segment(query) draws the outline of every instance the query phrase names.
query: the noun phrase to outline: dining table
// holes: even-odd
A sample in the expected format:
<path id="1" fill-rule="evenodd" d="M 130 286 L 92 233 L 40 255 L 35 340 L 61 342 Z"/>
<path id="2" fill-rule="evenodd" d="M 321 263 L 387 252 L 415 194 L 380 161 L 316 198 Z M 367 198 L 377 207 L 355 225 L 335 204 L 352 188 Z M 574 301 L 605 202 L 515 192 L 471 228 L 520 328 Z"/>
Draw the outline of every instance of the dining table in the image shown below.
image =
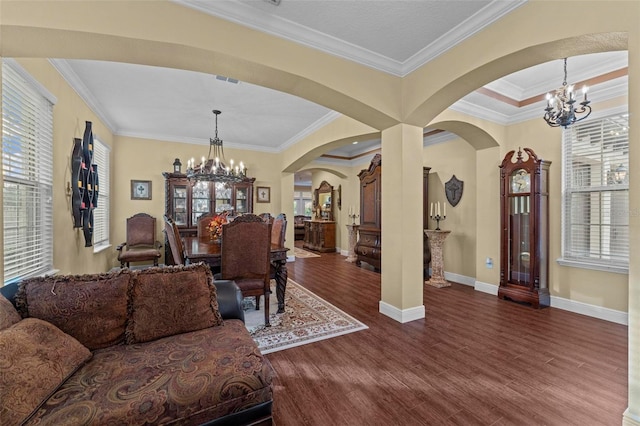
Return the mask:
<path id="1" fill-rule="evenodd" d="M 186 263 L 193 263 L 204 262 L 213 267 L 218 269 L 221 265 L 221 243 L 211 240 L 209 236 L 186 236 L 182 237 L 185 254 L 185 259 Z M 284 313 L 285 309 L 285 296 L 288 274 L 286 265 L 288 248 L 272 243 L 270 253 L 270 261 L 275 270 L 276 294 L 278 305 L 278 313 Z"/>

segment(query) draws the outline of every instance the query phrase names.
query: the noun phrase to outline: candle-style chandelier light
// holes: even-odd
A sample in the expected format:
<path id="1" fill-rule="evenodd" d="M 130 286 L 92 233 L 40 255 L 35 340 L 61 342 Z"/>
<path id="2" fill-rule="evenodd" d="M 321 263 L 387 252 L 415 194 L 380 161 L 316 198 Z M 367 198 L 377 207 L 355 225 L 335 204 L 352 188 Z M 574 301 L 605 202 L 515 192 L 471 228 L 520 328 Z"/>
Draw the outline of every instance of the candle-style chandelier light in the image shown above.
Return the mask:
<path id="1" fill-rule="evenodd" d="M 209 152 L 206 159 L 202 157 L 200 165 L 196 165 L 193 158 L 187 161 L 187 178 L 195 180 L 204 181 L 237 182 L 241 182 L 246 176 L 246 169 L 242 161 L 235 165 L 233 159 L 231 159 L 228 166 L 225 162 L 223 147 L 223 140 L 218 137 L 218 117 L 222 112 L 218 110 L 212 110 L 215 117 L 215 134 L 214 138 L 210 138 Z"/>
<path id="2" fill-rule="evenodd" d="M 562 127 L 566 128 L 576 122 L 583 120 L 589 116 L 591 112 L 590 102 L 587 98 L 588 87 L 586 85 L 582 87 L 583 100 L 576 109 L 575 105 L 576 101 L 576 95 L 574 91 L 574 85 L 567 85 L 567 58 L 564 58 L 564 79 L 561 87 L 555 90 L 553 94 L 549 93 L 546 94 L 547 105 L 544 116 L 545 121 L 552 127 Z"/>

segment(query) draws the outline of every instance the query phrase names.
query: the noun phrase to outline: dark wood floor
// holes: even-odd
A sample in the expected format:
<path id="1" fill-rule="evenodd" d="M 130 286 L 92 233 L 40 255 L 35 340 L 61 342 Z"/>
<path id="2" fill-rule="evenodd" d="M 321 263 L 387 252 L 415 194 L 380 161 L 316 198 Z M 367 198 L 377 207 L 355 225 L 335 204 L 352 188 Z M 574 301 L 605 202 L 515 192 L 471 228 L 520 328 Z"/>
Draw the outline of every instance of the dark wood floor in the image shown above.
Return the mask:
<path id="1" fill-rule="evenodd" d="M 274 420 L 277 426 L 297 425 L 619 425 L 627 403 L 627 327 L 552 308 L 537 310 L 475 291 L 471 287 L 457 284 L 443 289 L 424 287 L 425 319 L 401 324 L 379 313 L 380 275 L 348 263 L 339 254 L 323 254 L 321 258 L 299 259 L 289 265 L 289 277 L 368 325 L 370 329 L 266 355 L 276 371 L 274 402 Z"/>

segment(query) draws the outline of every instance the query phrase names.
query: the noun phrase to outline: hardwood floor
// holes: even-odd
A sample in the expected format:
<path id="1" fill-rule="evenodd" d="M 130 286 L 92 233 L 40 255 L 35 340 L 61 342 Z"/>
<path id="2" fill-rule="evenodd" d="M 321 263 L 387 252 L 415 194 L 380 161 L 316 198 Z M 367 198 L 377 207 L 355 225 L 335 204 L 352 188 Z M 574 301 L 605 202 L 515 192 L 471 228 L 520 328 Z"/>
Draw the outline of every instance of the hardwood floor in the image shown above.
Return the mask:
<path id="1" fill-rule="evenodd" d="M 274 420 L 277 425 L 619 425 L 627 405 L 627 327 L 552 308 L 537 310 L 476 291 L 471 287 L 457 284 L 441 289 L 424 287 L 425 319 L 401 324 L 379 313 L 380 275 L 348 263 L 339 254 L 323 254 L 320 258 L 299 259 L 288 264 L 289 277 L 366 324 L 370 329 L 266 355 L 277 373 L 274 385 Z"/>

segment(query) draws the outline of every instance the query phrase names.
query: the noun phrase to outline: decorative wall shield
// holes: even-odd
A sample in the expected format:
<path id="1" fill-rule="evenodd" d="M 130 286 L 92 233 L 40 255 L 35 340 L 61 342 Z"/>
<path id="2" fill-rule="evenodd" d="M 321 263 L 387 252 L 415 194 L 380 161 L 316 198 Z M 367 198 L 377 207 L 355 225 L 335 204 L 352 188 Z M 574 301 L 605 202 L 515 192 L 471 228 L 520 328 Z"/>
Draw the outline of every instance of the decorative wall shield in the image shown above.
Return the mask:
<path id="1" fill-rule="evenodd" d="M 445 191 L 446 197 L 450 204 L 454 207 L 458 204 L 463 194 L 463 190 L 464 182 L 458 179 L 454 174 L 449 181 L 445 183 Z"/>

